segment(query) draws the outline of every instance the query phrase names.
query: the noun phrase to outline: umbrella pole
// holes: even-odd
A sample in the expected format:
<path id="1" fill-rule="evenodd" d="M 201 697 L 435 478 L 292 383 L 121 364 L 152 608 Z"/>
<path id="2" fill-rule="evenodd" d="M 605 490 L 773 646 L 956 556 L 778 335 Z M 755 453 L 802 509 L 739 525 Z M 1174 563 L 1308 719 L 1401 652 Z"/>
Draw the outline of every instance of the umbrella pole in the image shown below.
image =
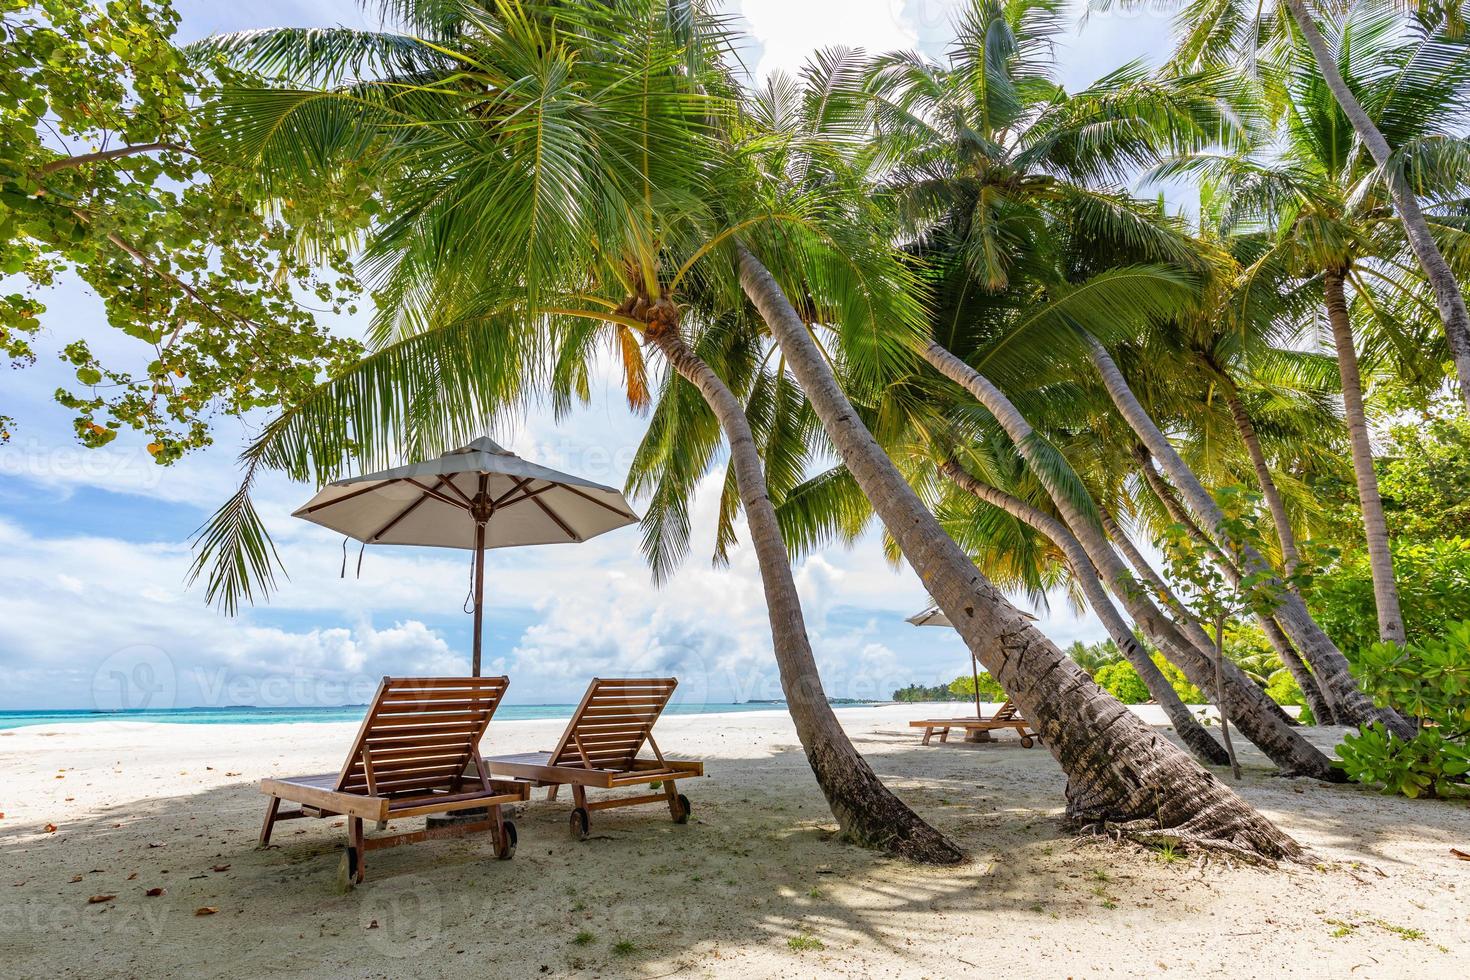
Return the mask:
<path id="1" fill-rule="evenodd" d="M 474 606 L 473 648 L 472 661 L 472 676 L 477 677 L 481 676 L 483 621 L 483 601 L 485 546 L 485 525 L 477 522 L 475 544 Z"/>
<path id="2" fill-rule="evenodd" d="M 978 677 L 978 670 L 977 661 L 972 653 L 972 676 L 974 680 L 974 696 L 977 715 L 977 720 L 984 720 L 982 711 Z"/>

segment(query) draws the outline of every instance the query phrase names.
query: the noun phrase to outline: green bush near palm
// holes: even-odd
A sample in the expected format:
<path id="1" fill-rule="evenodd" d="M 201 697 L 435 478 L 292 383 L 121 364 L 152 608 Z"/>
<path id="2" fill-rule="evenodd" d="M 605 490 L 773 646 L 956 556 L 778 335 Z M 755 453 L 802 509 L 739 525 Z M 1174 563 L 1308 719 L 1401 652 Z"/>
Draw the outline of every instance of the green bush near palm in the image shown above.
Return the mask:
<path id="1" fill-rule="evenodd" d="M 1418 540 L 1398 539 L 1392 544 L 1393 560 L 1407 638 L 1412 643 L 1443 634 L 1450 623 L 1470 619 L 1470 538 Z M 1310 603 L 1319 622 L 1352 659 L 1355 653 L 1379 641 L 1372 583 L 1366 553 L 1358 548 L 1346 554 L 1339 567 L 1317 578 L 1310 593 Z"/>
<path id="2" fill-rule="evenodd" d="M 1137 704 L 1147 702 L 1150 698 L 1148 690 L 1133 666 L 1125 661 L 1120 661 L 1100 668 L 1094 678 L 1097 683 L 1124 704 Z"/>
<path id="3" fill-rule="evenodd" d="M 1449 624 L 1443 636 L 1402 647 L 1385 643 L 1376 643 L 1359 652 L 1353 671 L 1378 705 L 1390 705 L 1417 721 L 1421 730 L 1411 739 L 1398 739 L 1377 723 L 1345 738 L 1338 750 L 1339 765 L 1356 781 L 1379 787 L 1384 793 L 1419 798 L 1470 794 L 1470 651 L 1470 621 Z"/>

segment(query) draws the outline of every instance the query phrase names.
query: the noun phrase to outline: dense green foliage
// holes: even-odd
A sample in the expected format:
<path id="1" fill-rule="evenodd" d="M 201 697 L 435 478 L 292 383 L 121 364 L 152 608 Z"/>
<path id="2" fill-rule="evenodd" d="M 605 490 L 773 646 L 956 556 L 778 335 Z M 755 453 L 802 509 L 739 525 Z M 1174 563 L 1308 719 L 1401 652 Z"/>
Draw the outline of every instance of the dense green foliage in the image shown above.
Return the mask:
<path id="1" fill-rule="evenodd" d="M 980 671 L 978 675 L 980 700 L 986 702 L 999 702 L 1009 698 L 996 680 L 986 671 Z M 976 690 L 976 675 L 960 676 L 950 683 L 949 689 L 956 697 L 966 700 L 974 700 Z"/>
<path id="2" fill-rule="evenodd" d="M 76 385 L 56 392 L 56 400 L 72 412 L 82 445 L 102 446 L 126 428 L 144 433 L 155 458 L 164 464 L 209 441 L 210 416 L 292 404 L 318 383 L 323 369 L 340 368 L 358 355 L 358 345 L 332 336 L 298 297 L 334 311 L 348 310 L 356 289 L 346 241 L 305 251 L 297 239 L 300 230 L 331 215 L 345 230 L 358 226 L 372 212 L 369 188 L 326 172 L 297 200 L 268 195 L 252 171 L 201 150 L 208 117 L 200 108 L 215 82 L 208 65 L 192 64 L 172 42 L 179 18 L 167 0 L 116 0 L 98 4 L 61 0 L 0 0 L 0 222 L 0 272 L 20 280 L 20 289 L 0 296 L 0 358 L 19 368 L 35 361 L 42 338 L 74 370 Z M 103 336 L 85 325 L 52 322 L 38 293 L 74 273 L 103 301 L 108 326 L 135 340 L 130 357 L 103 360 L 94 352 Z"/>
<path id="3" fill-rule="evenodd" d="M 1346 736 L 1338 751 L 1341 766 L 1357 781 L 1380 786 L 1385 793 L 1437 797 L 1470 792 L 1470 621 L 1448 624 L 1442 637 L 1401 647 L 1378 643 L 1360 651 L 1354 671 L 1378 703 L 1391 705 L 1419 722 L 1420 730 L 1411 740 L 1399 739 L 1378 724 Z"/>

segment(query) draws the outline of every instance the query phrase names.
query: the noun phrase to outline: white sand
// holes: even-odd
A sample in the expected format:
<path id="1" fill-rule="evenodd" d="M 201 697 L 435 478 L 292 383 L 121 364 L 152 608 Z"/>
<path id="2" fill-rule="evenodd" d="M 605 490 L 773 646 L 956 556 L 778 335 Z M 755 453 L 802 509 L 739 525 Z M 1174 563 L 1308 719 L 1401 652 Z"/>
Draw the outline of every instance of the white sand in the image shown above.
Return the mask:
<path id="1" fill-rule="evenodd" d="M 664 718 L 659 728 L 663 751 L 706 758 L 708 777 L 684 782 L 696 819 L 680 828 L 657 806 L 594 814 L 593 839 L 579 844 L 567 835 L 568 803 L 536 800 L 517 819 L 521 845 L 513 862 L 496 862 L 487 837 L 430 842 L 371 854 L 366 884 L 344 895 L 333 888 L 342 831 L 333 820 L 280 823 L 270 851 L 252 849 L 265 803 L 254 785 L 261 776 L 337 769 L 355 726 L 344 724 L 237 726 L 87 724 L 0 731 L 0 976 L 401 976 L 409 974 L 490 977 L 581 974 L 592 976 L 949 976 L 987 972 L 1018 978 L 1075 976 L 1389 977 L 1470 975 L 1470 862 L 1456 861 L 1449 848 L 1470 849 L 1470 813 L 1463 804 L 1388 799 L 1358 788 L 1272 778 L 1264 758 L 1250 751 L 1243 794 L 1316 853 L 1318 868 L 1277 871 L 1166 861 L 1135 851 L 1075 842 L 1058 824 L 1064 779 L 1051 756 L 1003 736 L 1000 744 L 920 747 L 903 722 L 953 705 L 842 709 L 838 716 L 888 785 L 973 853 L 973 862 L 960 868 L 918 868 L 833 841 L 833 824 L 783 711 Z M 495 722 L 487 745 L 495 752 L 549 748 L 561 722 Z M 1312 737 L 1328 745 L 1337 732 L 1319 729 Z"/>

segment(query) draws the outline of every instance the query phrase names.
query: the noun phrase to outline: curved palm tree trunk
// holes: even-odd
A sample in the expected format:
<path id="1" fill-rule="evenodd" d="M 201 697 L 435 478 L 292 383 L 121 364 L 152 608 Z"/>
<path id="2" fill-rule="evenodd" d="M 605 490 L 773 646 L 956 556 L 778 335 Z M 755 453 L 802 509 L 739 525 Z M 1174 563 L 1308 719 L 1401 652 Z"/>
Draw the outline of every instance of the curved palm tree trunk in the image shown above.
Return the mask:
<path id="1" fill-rule="evenodd" d="M 1066 526 L 1057 526 L 1082 547 L 1085 561 L 1099 573 L 1128 612 L 1174 664 L 1178 665 L 1201 691 L 1216 691 L 1213 648 L 1201 631 L 1194 648 L 1154 604 L 1147 599 L 1107 541 L 1098 522 L 1081 508 L 1040 455 L 1039 437 L 1018 409 L 994 383 L 942 346 L 931 341 L 924 350 L 924 357 L 934 368 L 967 391 L 992 413 L 1054 502 Z M 1325 778 L 1336 771 L 1326 757 L 1291 728 L 1287 715 L 1231 663 L 1220 713 L 1241 717 L 1242 730 L 1288 774 L 1310 774 Z M 1147 664 L 1154 674 L 1159 672 L 1151 660 Z M 1188 742 L 1198 755 L 1201 746 Z"/>
<path id="2" fill-rule="evenodd" d="M 804 323 L 769 271 L 745 247 L 738 245 L 740 284 L 772 333 L 839 454 L 919 578 L 977 658 L 1027 714 L 1067 776 L 1067 814 L 1072 821 L 1089 824 L 1113 822 L 1137 836 L 1158 836 L 1275 859 L 1300 858 L 1301 847 L 1201 766 L 1096 686 L 1086 674 L 1012 607 L 945 532 L 879 446 L 841 390 Z"/>
<path id="3" fill-rule="evenodd" d="M 1390 166 L 1393 150 L 1343 78 L 1331 49 L 1317 28 L 1304 0 L 1286 0 L 1287 6 L 1310 48 L 1327 87 L 1377 164 L 1389 174 L 1389 188 L 1409 242 L 1434 292 L 1435 300 L 1454 362 L 1464 404 L 1470 412 L 1470 318 L 1462 291 L 1432 234 L 1416 196 L 1401 171 Z"/>
<path id="4" fill-rule="evenodd" d="M 1251 461 L 1261 492 L 1267 503 L 1282 551 L 1283 567 L 1288 577 L 1295 573 L 1300 561 L 1296 538 L 1286 510 L 1283 498 L 1271 472 L 1256 431 L 1235 384 L 1222 370 L 1217 375 L 1222 379 L 1224 394 L 1237 431 Z M 1295 589 L 1294 583 L 1289 586 Z"/>
<path id="5" fill-rule="evenodd" d="M 1323 277 L 1327 313 L 1333 336 L 1342 383 L 1346 422 L 1350 438 L 1351 455 L 1366 536 L 1381 641 L 1403 645 L 1405 637 L 1386 521 L 1375 471 L 1372 448 L 1367 424 L 1361 376 L 1353 337 L 1342 272 L 1333 271 Z"/>
<path id="6" fill-rule="evenodd" d="M 1244 570 L 1274 592 L 1277 605 L 1275 618 L 1314 670 L 1333 703 L 1338 720 L 1359 726 L 1381 720 L 1389 730 L 1405 738 L 1412 738 L 1416 729 L 1392 708 L 1377 708 L 1355 683 L 1346 658 L 1312 618 L 1300 597 L 1286 589 L 1261 555 L 1251 546 L 1242 547 Z M 1084 337 L 1091 359 L 1117 409 L 1154 458 L 1160 462 L 1182 492 L 1190 508 L 1217 545 L 1229 537 L 1224 531 L 1225 518 L 1220 508 L 1140 404 L 1105 347 L 1090 334 Z"/>
<path id="7" fill-rule="evenodd" d="M 1340 724 L 1332 697 L 1325 691 L 1282 629 L 1276 617 L 1256 614 L 1256 619 L 1268 641 L 1296 681 L 1319 724 Z M 1239 587 L 1243 574 L 1201 529 L 1154 467 L 1152 458 L 1145 449 L 1139 456 L 1139 465 L 1146 482 L 1174 521 L 1184 527 L 1190 536 L 1210 553 L 1214 561 L 1235 587 Z M 1208 638 L 1191 615 L 1191 637 L 1200 642 Z M 1178 612 L 1189 615 L 1182 602 L 1169 590 L 1169 604 Z M 1156 576 L 1139 553 L 1136 563 L 1130 556 L 1130 561 L 1136 568 L 1140 562 Z"/>
<path id="8" fill-rule="evenodd" d="M 946 836 L 935 830 L 885 787 L 848 739 L 826 698 L 809 641 L 788 555 L 766 487 L 763 468 L 743 407 L 723 381 L 683 341 L 674 326 L 651 324 L 646 336 L 662 352 L 672 366 L 701 392 L 725 430 L 760 570 L 783 691 L 808 761 L 844 836 L 859 844 L 882 849 L 923 863 L 950 864 L 965 860 L 964 852 Z"/>
<path id="9" fill-rule="evenodd" d="M 1138 641 L 1105 591 L 1094 566 L 1080 543 L 1059 520 L 1013 496 L 974 478 L 957 461 L 950 459 L 941 464 L 940 471 L 959 487 L 977 498 L 1002 510 L 1041 533 L 1062 549 L 1074 578 L 1078 583 L 1089 605 L 1123 655 L 1134 668 L 1153 699 L 1161 706 L 1183 742 L 1200 761 L 1208 765 L 1224 765 L 1229 761 L 1224 749 L 1206 732 Z"/>

